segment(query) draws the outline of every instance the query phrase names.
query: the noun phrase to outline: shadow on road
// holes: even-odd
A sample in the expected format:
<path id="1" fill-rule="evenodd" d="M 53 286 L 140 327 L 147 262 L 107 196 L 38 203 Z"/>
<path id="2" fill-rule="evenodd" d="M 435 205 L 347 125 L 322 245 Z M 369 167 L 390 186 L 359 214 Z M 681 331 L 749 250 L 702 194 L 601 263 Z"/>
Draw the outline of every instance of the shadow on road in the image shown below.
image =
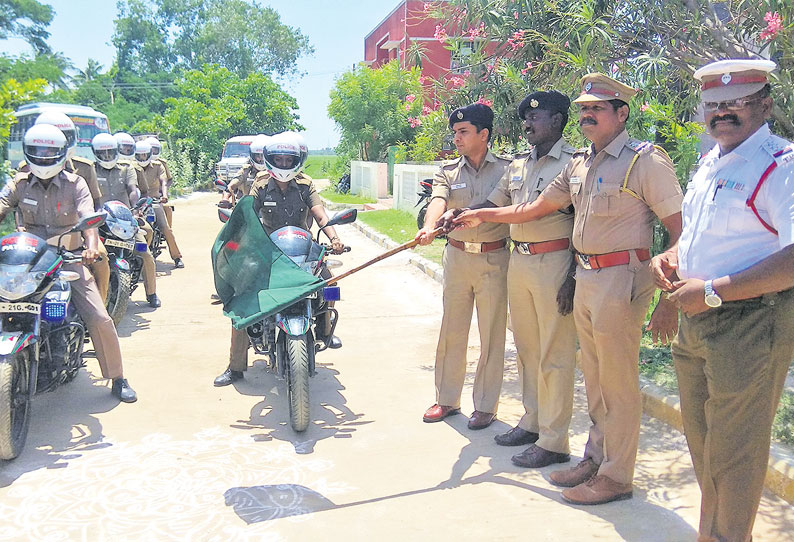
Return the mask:
<path id="1" fill-rule="evenodd" d="M 310 379 L 311 424 L 305 432 L 297 433 L 290 427 L 287 388 L 286 381 L 267 371 L 265 361 L 257 361 L 245 374 L 245 379 L 234 383 L 235 388 L 242 394 L 252 396 L 263 396 L 262 400 L 252 407 L 249 420 L 239 420 L 239 424 L 232 424 L 233 428 L 252 431 L 252 438 L 257 441 L 281 440 L 292 444 L 297 454 L 310 454 L 319 440 L 330 438 L 352 438 L 357 426 L 370 423 L 348 408 L 346 399 L 341 392 L 345 389 L 337 377 L 340 373 L 333 368 L 333 364 L 317 363 L 317 374 Z"/>
<path id="2" fill-rule="evenodd" d="M 0 487 L 8 487 L 23 474 L 43 468 L 52 469 L 66 468 L 70 460 L 78 458 L 85 452 L 108 447 L 111 443 L 103 442 L 102 426 L 94 415 L 108 411 L 119 405 L 119 401 L 111 395 L 105 379 L 96 379 L 82 369 L 73 381 L 57 388 L 51 392 L 38 395 L 34 398 L 29 431 L 22 455 L 11 461 L 0 461 Z"/>

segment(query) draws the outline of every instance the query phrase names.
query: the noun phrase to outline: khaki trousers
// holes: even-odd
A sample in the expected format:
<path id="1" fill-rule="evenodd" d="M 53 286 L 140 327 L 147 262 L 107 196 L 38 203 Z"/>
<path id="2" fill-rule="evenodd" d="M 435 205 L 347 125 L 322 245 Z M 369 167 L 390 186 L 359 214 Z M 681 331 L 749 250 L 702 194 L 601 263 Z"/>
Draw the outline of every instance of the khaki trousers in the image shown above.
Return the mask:
<path id="1" fill-rule="evenodd" d="M 94 279 L 85 267 L 80 263 L 64 264 L 65 269 L 78 273 L 80 279 L 70 282 L 73 294 L 72 301 L 78 313 L 85 323 L 91 337 L 102 374 L 103 378 L 114 379 L 123 376 L 122 360 L 119 341 L 114 324 L 105 307 L 105 303 L 101 299 Z"/>
<path id="2" fill-rule="evenodd" d="M 597 270 L 577 269 L 577 283 L 574 304 L 574 315 L 581 352 L 581 365 L 585 380 L 589 413 L 592 423 L 584 455 L 600 465 L 598 473 L 624 485 L 632 483 L 638 444 L 642 407 L 638 370 L 639 349 L 643 324 L 654 290 L 648 262 L 639 262 L 633 250 L 629 264 Z"/>
<path id="3" fill-rule="evenodd" d="M 173 217 L 173 208 L 170 204 L 168 205 L 164 205 L 164 211 L 166 218 L 169 227 L 172 227 Z"/>
<path id="4" fill-rule="evenodd" d="M 107 296 L 109 288 L 110 269 L 109 266 L 109 258 L 107 250 L 100 239 L 98 242 L 98 250 L 101 258 L 90 265 L 90 270 L 95 280 L 99 294 L 103 302 L 107 302 Z"/>
<path id="5" fill-rule="evenodd" d="M 679 334 L 672 346 L 680 392 L 683 424 L 695 471 L 702 493 L 699 534 L 702 540 L 745 542 L 750 539 L 767 469 L 772 423 L 785 382 L 787 371 L 794 354 L 794 289 L 754 299 L 731 302 L 692 317 L 682 316 Z"/>
<path id="6" fill-rule="evenodd" d="M 468 337 L 474 305 L 476 305 L 481 346 L 480 356 L 475 375 L 473 397 L 475 410 L 496 414 L 502 385 L 504 366 L 504 349 L 507 314 L 507 269 L 510 253 L 506 248 L 484 253 L 468 253 L 448 245 L 444 249 L 443 313 L 441 329 L 436 353 L 435 370 L 436 398 L 439 405 L 459 407 L 466 373 Z"/>
<path id="7" fill-rule="evenodd" d="M 155 205 L 154 207 L 156 218 L 156 223 L 162 232 L 168 245 L 170 255 L 173 260 L 175 260 L 182 257 L 181 253 L 177 245 L 173 232 L 170 227 L 167 220 L 163 209 L 163 205 Z"/>
<path id="8" fill-rule="evenodd" d="M 135 242 L 143 242 L 147 244 L 147 250 L 138 253 L 142 256 L 142 273 L 145 292 L 147 296 L 156 293 L 156 267 L 154 259 L 148 247 L 153 235 L 153 230 L 149 224 L 143 221 L 139 222 L 140 227 L 135 238 Z M 143 222 L 142 226 L 140 222 Z"/>
<path id="9" fill-rule="evenodd" d="M 569 271 L 572 254 L 568 249 L 544 254 L 524 255 L 514 250 L 510 259 L 507 279 L 508 285 L 509 309 L 518 356 L 518 370 L 522 388 L 522 397 L 525 413 L 517 426 L 528 431 L 539 433 L 540 437 L 536 444 L 546 450 L 561 453 L 569 453 L 568 431 L 572 415 L 575 366 L 576 332 L 573 315 L 562 316 L 558 311 L 557 294 Z"/>
<path id="10" fill-rule="evenodd" d="M 249 346 L 249 339 L 245 329 L 238 330 L 231 326 L 231 342 L 229 364 L 229 368 L 236 371 L 247 371 L 247 353 Z"/>

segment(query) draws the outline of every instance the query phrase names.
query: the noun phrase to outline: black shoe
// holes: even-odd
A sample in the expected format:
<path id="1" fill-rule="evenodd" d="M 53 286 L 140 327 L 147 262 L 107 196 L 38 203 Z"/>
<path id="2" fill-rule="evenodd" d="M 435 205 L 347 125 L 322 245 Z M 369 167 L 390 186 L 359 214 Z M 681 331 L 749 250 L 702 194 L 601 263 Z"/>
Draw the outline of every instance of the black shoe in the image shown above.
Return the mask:
<path id="1" fill-rule="evenodd" d="M 236 381 L 243 379 L 243 371 L 236 371 L 228 368 L 214 380 L 214 386 L 219 387 L 226 386 L 231 384 Z"/>
<path id="2" fill-rule="evenodd" d="M 333 349 L 337 349 L 342 347 L 342 342 L 337 336 L 333 335 L 327 340 L 328 348 Z"/>
<path id="3" fill-rule="evenodd" d="M 539 468 L 558 463 L 565 463 L 571 460 L 569 454 L 553 452 L 546 450 L 533 443 L 531 446 L 519 454 L 514 455 L 511 460 L 515 465 L 528 468 Z"/>
<path id="4" fill-rule="evenodd" d="M 126 379 L 118 378 L 113 380 L 111 393 L 125 403 L 132 403 L 137 401 L 137 394 L 129 385 Z"/>
<path id="5" fill-rule="evenodd" d="M 504 446 L 515 446 L 531 444 L 536 442 L 539 438 L 539 434 L 525 430 L 519 427 L 514 427 L 505 433 L 495 436 L 494 439 L 497 445 Z"/>
<path id="6" fill-rule="evenodd" d="M 156 294 L 147 295 L 146 299 L 149 305 L 154 308 L 158 308 L 161 307 L 161 302 L 157 295 Z"/>
<path id="7" fill-rule="evenodd" d="M 176 258 L 174 261 L 174 267 L 177 268 L 183 268 L 185 267 L 183 262 L 181 258 Z"/>

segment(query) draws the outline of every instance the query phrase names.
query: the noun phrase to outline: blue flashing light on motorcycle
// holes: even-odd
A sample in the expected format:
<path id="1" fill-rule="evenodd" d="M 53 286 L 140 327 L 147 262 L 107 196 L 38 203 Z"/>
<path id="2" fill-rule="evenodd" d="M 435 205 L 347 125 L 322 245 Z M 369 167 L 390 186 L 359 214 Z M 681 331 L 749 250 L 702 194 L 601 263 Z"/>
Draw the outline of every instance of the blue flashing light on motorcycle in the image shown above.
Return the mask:
<path id="1" fill-rule="evenodd" d="M 324 287 L 322 293 L 323 297 L 325 301 L 338 301 L 341 299 L 340 288 L 337 286 L 332 286 L 330 287 Z"/>
<path id="2" fill-rule="evenodd" d="M 68 306 L 68 302 L 64 301 L 53 301 L 47 300 L 42 305 L 41 312 L 41 316 L 45 321 L 53 323 L 60 323 L 66 318 Z"/>

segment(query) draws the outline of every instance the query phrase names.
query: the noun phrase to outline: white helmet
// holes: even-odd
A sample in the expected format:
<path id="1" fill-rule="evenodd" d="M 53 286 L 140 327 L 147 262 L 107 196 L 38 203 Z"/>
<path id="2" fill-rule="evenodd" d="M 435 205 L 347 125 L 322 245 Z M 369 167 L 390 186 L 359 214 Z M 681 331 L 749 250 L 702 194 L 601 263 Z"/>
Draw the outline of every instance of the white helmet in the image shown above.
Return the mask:
<path id="1" fill-rule="evenodd" d="M 156 158 L 160 155 L 161 149 L 161 144 L 159 140 L 155 137 L 147 137 L 144 141 L 150 145 L 152 150 L 152 158 Z"/>
<path id="2" fill-rule="evenodd" d="M 131 135 L 125 132 L 119 132 L 113 135 L 118 144 L 118 148 L 120 157 L 127 160 L 133 160 L 135 153 L 135 140 Z"/>
<path id="3" fill-rule="evenodd" d="M 277 181 L 287 182 L 295 178 L 304 165 L 308 154 L 308 149 L 302 137 L 294 132 L 283 132 L 272 136 L 265 148 L 265 163 L 268 170 Z"/>
<path id="4" fill-rule="evenodd" d="M 67 140 L 67 159 L 72 158 L 75 154 L 77 146 L 77 131 L 73 121 L 64 113 L 56 110 L 44 110 L 36 119 L 34 125 L 47 124 L 55 126 L 63 133 Z"/>
<path id="5" fill-rule="evenodd" d="M 266 134 L 261 134 L 255 137 L 249 148 L 250 161 L 254 168 L 259 171 L 263 171 L 267 169 L 265 162 L 265 148 L 272 138 Z"/>
<path id="6" fill-rule="evenodd" d="M 148 142 L 144 141 L 138 141 L 135 145 L 135 157 L 137 161 L 140 166 L 145 167 L 149 165 L 151 161 L 152 155 L 152 150 L 151 146 Z"/>
<path id="7" fill-rule="evenodd" d="M 108 133 L 98 133 L 92 140 L 92 150 L 97 160 L 102 167 L 109 170 L 115 166 L 119 159 L 118 144 L 116 138 Z"/>
<path id="8" fill-rule="evenodd" d="M 23 141 L 23 153 L 32 173 L 40 179 L 48 179 L 57 175 L 63 168 L 67 158 L 67 138 L 57 127 L 47 124 L 33 125 L 26 131 Z"/>

